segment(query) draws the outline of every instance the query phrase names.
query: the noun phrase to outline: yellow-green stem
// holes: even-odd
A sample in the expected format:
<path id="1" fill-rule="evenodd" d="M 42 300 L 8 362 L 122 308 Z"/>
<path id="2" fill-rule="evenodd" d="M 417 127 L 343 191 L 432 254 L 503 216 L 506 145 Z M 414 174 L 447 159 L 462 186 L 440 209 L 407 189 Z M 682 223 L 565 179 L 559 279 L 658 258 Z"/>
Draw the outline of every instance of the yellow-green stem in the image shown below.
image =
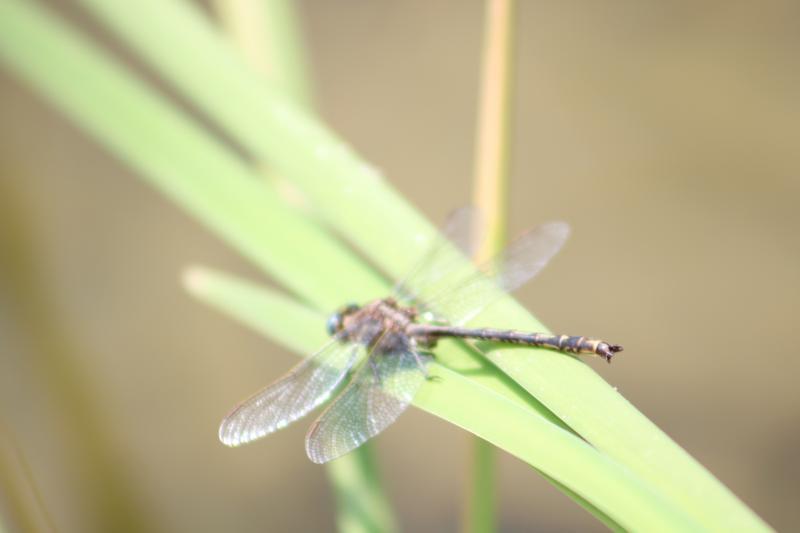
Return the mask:
<path id="1" fill-rule="evenodd" d="M 511 78 L 513 0 L 488 0 L 486 4 L 486 15 L 482 72 L 475 154 L 475 180 L 473 202 L 481 214 L 486 232 L 484 240 L 480 244 L 476 258 L 479 263 L 495 254 L 503 245 L 505 238 L 505 221 L 509 141 L 509 109 Z M 474 533 L 493 532 L 495 522 L 494 459 L 493 446 L 475 436 L 472 449 L 472 475 L 465 514 L 465 530 Z"/>
<path id="2" fill-rule="evenodd" d="M 465 511 L 465 531 L 472 533 L 477 533 L 494 531 L 495 527 L 495 477 L 494 473 L 495 461 L 494 446 L 477 436 L 472 436 L 471 441 L 471 478 L 467 484 L 468 496 L 467 507 Z"/>
<path id="3" fill-rule="evenodd" d="M 487 0 L 484 48 L 475 153 L 475 168 L 473 202 L 481 213 L 486 229 L 486 234 L 478 258 L 482 259 L 492 255 L 502 247 L 505 236 L 505 227 L 509 142 L 509 115 L 511 77 L 513 0 Z"/>

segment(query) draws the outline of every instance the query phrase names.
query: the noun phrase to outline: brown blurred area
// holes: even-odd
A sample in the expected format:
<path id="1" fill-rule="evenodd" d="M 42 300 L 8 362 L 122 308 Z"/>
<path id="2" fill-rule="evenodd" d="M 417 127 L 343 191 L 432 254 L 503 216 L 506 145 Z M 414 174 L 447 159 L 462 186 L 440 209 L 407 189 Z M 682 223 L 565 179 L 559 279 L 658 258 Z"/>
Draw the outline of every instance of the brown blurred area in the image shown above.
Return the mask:
<path id="1" fill-rule="evenodd" d="M 548 219 L 564 219 L 574 227 L 570 244 L 519 298 L 554 331 L 605 337 L 627 348 L 611 365 L 591 363 L 602 375 L 775 528 L 788 531 L 800 523 L 800 404 L 796 322 L 800 313 L 800 68 L 800 3 L 772 0 L 765 2 L 519 2 L 510 214 L 512 233 Z M 302 444 L 306 423 L 297 424 L 261 442 L 235 450 L 225 449 L 215 438 L 219 419 L 236 401 L 280 375 L 296 357 L 191 299 L 177 283 L 184 266 L 199 262 L 257 278 L 255 271 L 9 74 L 0 69 L 0 421 L 22 454 L 3 444 L 2 481 L 20 487 L 23 508 L 33 500 L 20 458 L 24 460 L 58 531 L 144 530 L 149 531 L 324 531 L 333 529 L 333 505 L 324 470 L 306 460 Z M 469 200 L 482 19 L 481 2 L 415 2 L 303 2 L 301 13 L 308 39 L 319 106 L 326 120 L 433 221 Z M 467 459 L 467 434 L 413 409 L 377 440 L 383 473 L 404 530 L 452 531 L 458 528 Z M 498 478 L 500 529 L 504 531 L 602 530 L 600 525 L 521 462 L 500 453 Z"/>

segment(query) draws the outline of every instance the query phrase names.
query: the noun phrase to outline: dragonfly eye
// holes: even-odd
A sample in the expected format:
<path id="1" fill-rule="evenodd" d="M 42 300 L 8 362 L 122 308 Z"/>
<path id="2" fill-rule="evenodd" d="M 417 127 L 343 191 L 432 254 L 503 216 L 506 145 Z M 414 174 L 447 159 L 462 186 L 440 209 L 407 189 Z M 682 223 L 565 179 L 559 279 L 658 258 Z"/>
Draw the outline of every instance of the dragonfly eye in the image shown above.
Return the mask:
<path id="1" fill-rule="evenodd" d="M 326 325 L 327 333 L 331 336 L 335 335 L 342 327 L 342 316 L 340 312 L 334 312 L 328 319 Z"/>

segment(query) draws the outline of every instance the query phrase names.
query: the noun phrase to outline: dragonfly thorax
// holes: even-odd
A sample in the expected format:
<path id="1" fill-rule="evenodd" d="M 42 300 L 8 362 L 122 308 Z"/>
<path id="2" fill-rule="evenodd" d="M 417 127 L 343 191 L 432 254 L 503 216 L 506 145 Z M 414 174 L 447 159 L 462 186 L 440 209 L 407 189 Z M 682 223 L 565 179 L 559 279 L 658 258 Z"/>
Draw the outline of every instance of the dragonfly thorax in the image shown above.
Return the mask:
<path id="1" fill-rule="evenodd" d="M 373 301 L 363 306 L 349 305 L 339 310 L 328 319 L 328 332 L 343 342 L 354 342 L 367 346 L 375 351 L 384 353 L 400 351 L 405 351 L 413 341 L 407 333 L 408 326 L 414 323 L 417 316 L 416 308 L 400 306 L 392 297 Z"/>

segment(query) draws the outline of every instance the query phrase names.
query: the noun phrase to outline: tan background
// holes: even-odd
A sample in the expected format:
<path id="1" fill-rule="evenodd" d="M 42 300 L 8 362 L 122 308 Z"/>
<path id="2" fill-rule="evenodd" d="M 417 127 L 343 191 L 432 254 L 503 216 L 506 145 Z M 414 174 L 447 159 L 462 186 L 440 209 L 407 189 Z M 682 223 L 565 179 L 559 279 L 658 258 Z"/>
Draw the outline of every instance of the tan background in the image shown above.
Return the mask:
<path id="1" fill-rule="evenodd" d="M 627 347 L 614 365 L 593 364 L 610 382 L 775 527 L 788 531 L 800 520 L 800 414 L 797 341 L 800 282 L 800 149 L 799 4 L 778 2 L 520 2 L 511 212 L 513 233 L 552 217 L 569 221 L 575 233 L 565 251 L 519 298 L 552 328 L 569 333 L 601 335 Z M 158 531 L 319 531 L 332 529 L 332 502 L 323 470 L 306 460 L 302 445 L 305 422 L 257 444 L 231 452 L 215 440 L 219 419 L 236 400 L 279 375 L 295 358 L 189 298 L 178 287 L 178 274 L 187 263 L 202 262 L 252 276 L 252 269 L 4 71 L 0 70 L 0 411 L 28 464 L 59 531 L 103 530 L 122 516 L 130 527 Z M 436 221 L 469 198 L 482 8 L 480 2 L 303 2 L 302 16 L 309 40 L 319 103 L 324 117 L 418 207 Z M 450 531 L 457 529 L 466 460 L 466 434 L 414 409 L 377 441 L 384 475 L 405 530 Z M 503 531 L 565 531 L 602 529 L 595 521 L 517 460 L 501 454 L 499 473 L 500 522 Z M 19 478 L 21 468 L 6 447 L 5 456 L 5 480 Z"/>

